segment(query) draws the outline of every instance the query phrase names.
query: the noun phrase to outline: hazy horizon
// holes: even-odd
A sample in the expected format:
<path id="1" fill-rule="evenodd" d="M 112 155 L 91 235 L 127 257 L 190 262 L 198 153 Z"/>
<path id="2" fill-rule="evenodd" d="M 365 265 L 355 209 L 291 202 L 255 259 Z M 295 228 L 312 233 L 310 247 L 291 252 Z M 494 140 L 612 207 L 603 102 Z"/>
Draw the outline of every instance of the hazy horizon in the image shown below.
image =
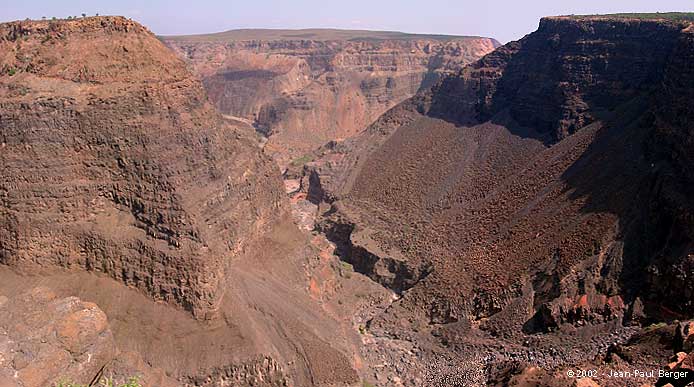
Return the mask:
<path id="1" fill-rule="evenodd" d="M 203 0 L 195 2 L 180 0 L 162 1 L 122 0 L 116 4 L 107 1 L 71 0 L 56 2 L 46 0 L 6 3 L 0 11 L 0 21 L 75 16 L 82 14 L 122 15 L 138 21 L 158 35 L 182 35 L 220 32 L 235 29 L 297 29 L 320 28 L 350 29 L 432 34 L 493 37 L 503 43 L 520 38 L 536 29 L 540 18 L 544 16 L 575 14 L 598 14 L 628 12 L 694 12 L 694 4 L 686 0 L 661 0 L 656 4 L 646 0 L 613 0 L 608 4 L 601 0 L 587 0 L 563 4 L 555 1 L 543 0 L 520 2 L 505 0 L 489 3 L 442 0 L 417 1 L 407 0 L 385 0 L 378 2 L 362 0 L 329 3 L 315 0 L 296 0 L 292 2 L 265 0 L 250 2 L 215 0 Z"/>

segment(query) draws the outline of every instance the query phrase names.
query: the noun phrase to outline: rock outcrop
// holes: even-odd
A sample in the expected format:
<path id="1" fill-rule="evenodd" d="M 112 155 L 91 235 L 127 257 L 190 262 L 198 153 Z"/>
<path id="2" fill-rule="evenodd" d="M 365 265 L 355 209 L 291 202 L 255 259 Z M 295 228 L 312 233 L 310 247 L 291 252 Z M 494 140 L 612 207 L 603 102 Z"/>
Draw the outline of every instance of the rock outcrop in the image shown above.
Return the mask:
<path id="1" fill-rule="evenodd" d="M 292 31 L 237 30 L 211 35 L 172 37 L 162 37 L 163 41 L 191 64 L 195 72 L 201 79 L 212 101 L 222 113 L 252 120 L 259 131 L 269 137 L 268 149 L 284 167 L 331 140 L 346 138 L 362 130 L 386 110 L 434 83 L 442 76 L 478 59 L 498 46 L 496 41 L 487 38 L 422 35 L 361 31 L 307 30 Z"/>
<path id="2" fill-rule="evenodd" d="M 486 121 L 505 109 L 519 125 L 532 129 L 547 142 L 555 143 L 598 119 L 603 110 L 610 110 L 644 93 L 652 92 L 662 77 L 671 52 L 677 47 L 682 24 L 637 19 L 613 23 L 598 19 L 591 20 L 566 18 L 543 18 L 536 33 L 517 42 L 512 42 L 465 69 L 458 76 L 449 78 L 436 87 L 430 111 L 432 115 L 465 123 Z"/>
<path id="3" fill-rule="evenodd" d="M 0 349 L 0 377 L 17 385 L 40 387 L 57 383 L 60 377 L 65 380 L 90 383 L 108 363 L 116 356 L 117 350 L 105 315 L 96 305 L 82 302 L 77 298 L 58 299 L 47 290 L 37 289 L 16 300 L 10 300 L 6 297 L 0 298 Z"/>
<path id="4" fill-rule="evenodd" d="M 180 306 L 202 319 L 213 316 L 223 295 L 225 272 L 235 256 L 285 212 L 281 180 L 272 161 L 260 152 L 252 135 L 228 125 L 208 101 L 202 86 L 187 70 L 185 65 L 148 30 L 133 21 L 118 17 L 98 17 L 76 20 L 11 22 L 0 26 L 0 263 L 28 273 L 55 267 L 103 273 L 156 299 Z"/>
<path id="5" fill-rule="evenodd" d="M 309 279 L 303 265 L 312 255 L 306 236 L 291 222 L 287 199 L 276 163 L 260 149 L 256 133 L 247 125 L 225 118 L 209 103 L 201 83 L 193 78 L 184 62 L 144 27 L 123 17 L 92 17 L 75 20 L 27 21 L 0 24 L 0 293 L 12 299 L 37 286 L 43 286 L 68 301 L 26 300 L 28 315 L 2 313 L 2 317 L 47 327 L 46 335 L 61 331 L 60 324 L 88 313 L 82 332 L 73 327 L 64 332 L 79 345 L 64 352 L 63 341 L 45 348 L 47 360 L 10 364 L 7 372 L 44 365 L 39 382 L 43 387 L 61 373 L 81 384 L 107 362 L 106 371 L 126 377 L 149 367 L 162 371 L 144 385 L 166 386 L 167 377 L 184 386 L 275 386 L 352 385 L 359 379 L 351 360 L 347 334 L 336 334 L 338 323 L 324 314 L 305 289 Z M 32 332 L 13 328 L 11 342 L 35 344 Z M 56 320 L 37 315 L 41 309 L 49 313 L 58 307 Z M 39 343 L 30 356 L 41 356 L 43 348 Z M 62 310 L 66 302 L 78 309 Z M 108 352 L 113 344 L 121 351 Z"/>
<path id="6" fill-rule="evenodd" d="M 83 385 L 100 383 L 106 378 L 116 384 L 135 378 L 144 385 L 171 386 L 179 385 L 158 370 L 154 370 L 137 359 L 136 355 L 121 352 L 117 347 L 106 316 L 95 304 L 82 301 L 75 297 L 61 298 L 46 288 L 36 288 L 12 299 L 0 295 L 0 386 L 37 387 L 53 386 L 59 383 L 72 383 Z"/>

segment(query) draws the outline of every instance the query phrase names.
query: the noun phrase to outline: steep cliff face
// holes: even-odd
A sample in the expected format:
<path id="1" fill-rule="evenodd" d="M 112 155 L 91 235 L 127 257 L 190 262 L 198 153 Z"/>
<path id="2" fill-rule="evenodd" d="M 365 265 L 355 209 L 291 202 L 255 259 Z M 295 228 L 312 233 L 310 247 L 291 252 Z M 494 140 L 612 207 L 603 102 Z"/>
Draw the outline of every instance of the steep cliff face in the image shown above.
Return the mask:
<path id="1" fill-rule="evenodd" d="M 678 38 L 655 98 L 658 102 L 652 110 L 654 131 L 649 137 L 645 146 L 648 160 L 658 167 L 656 174 L 656 187 L 650 201 L 660 204 L 660 208 L 654 206 L 651 215 L 656 219 L 660 219 L 667 231 L 662 232 L 663 238 L 657 248 L 664 248 L 658 254 L 662 260 L 649 267 L 648 287 L 658 295 L 657 299 L 673 300 L 665 303 L 677 310 L 683 310 L 690 314 L 694 308 L 694 209 L 694 118 L 694 109 L 691 103 L 694 97 L 694 28 L 690 24 Z"/>
<path id="2" fill-rule="evenodd" d="M 480 38 L 429 36 L 371 32 L 318 30 L 274 32 L 259 30 L 240 30 L 213 35 L 182 37 L 164 37 L 163 41 L 191 63 L 195 72 L 200 76 L 211 99 L 222 113 L 252 120 L 259 130 L 270 137 L 268 149 L 277 156 L 282 165 L 333 139 L 340 139 L 356 134 L 389 108 L 434 83 L 444 74 L 454 71 L 492 51 L 498 44 L 492 39 Z"/>
<path id="3" fill-rule="evenodd" d="M 512 349 L 514 344 L 530 345 L 529 354 L 492 355 L 500 363 L 528 355 L 532 363 L 551 368 L 586 361 L 607 348 L 571 342 L 564 332 L 583 332 L 595 338 L 599 331 L 619 335 L 621 324 L 647 324 L 654 321 L 691 318 L 694 311 L 694 259 L 691 100 L 692 27 L 687 22 L 616 17 L 560 17 L 542 19 L 538 31 L 501 48 L 386 113 L 360 135 L 327 148 L 307 169 L 315 184 L 308 188 L 332 205 L 320 225 L 356 268 L 403 295 L 401 299 L 370 323 L 373 330 L 391 335 L 418 337 L 402 329 L 404 318 L 419 331 L 433 325 L 444 346 L 465 352 L 477 347 L 476 334 L 488 334 Z"/>
<path id="4" fill-rule="evenodd" d="M 505 46 L 437 86 L 431 113 L 448 119 L 487 120 L 506 108 L 518 124 L 532 128 L 550 142 L 557 142 L 593 121 L 605 110 L 611 109 L 657 87 L 665 66 L 680 34 L 681 25 L 650 20 L 634 20 L 609 23 L 602 20 L 592 20 L 564 18 L 544 18 L 540 23 L 538 30 L 528 37 Z M 462 94 L 465 94 L 465 106 L 456 105 Z"/>
<path id="5" fill-rule="evenodd" d="M 147 383 L 165 386 L 164 380 L 173 380 L 174 386 L 258 386 L 354 385 L 359 377 L 345 352 L 351 338 L 339 333 L 338 322 L 320 313 L 320 305 L 305 292 L 308 279 L 304 265 L 313 252 L 304 236 L 289 219 L 288 204 L 276 163 L 259 148 L 256 133 L 250 128 L 226 119 L 208 101 L 201 83 L 188 72 L 185 63 L 141 25 L 121 17 L 94 17 L 79 20 L 27 21 L 0 24 L 0 295 L 20 300 L 25 291 L 40 284 L 61 297 L 75 297 L 96 304 L 108 318 L 111 329 L 104 328 L 94 334 L 114 339 L 95 346 L 90 360 L 108 364 L 105 370 L 121 372 L 117 376 L 142 375 L 141 370 L 156 369 L 156 375 L 167 376 Z M 25 328 L 5 327 L 10 321 L 0 319 L 0 342 L 5 328 L 10 332 L 10 341 L 26 346 L 26 359 L 17 356 L 11 365 L 0 361 L 0 384 L 15 371 L 44 378 L 25 382 L 26 385 L 44 384 L 62 376 L 74 377 L 76 383 L 89 384 L 101 366 L 90 363 L 84 348 L 64 352 L 62 342 L 41 347 Z M 26 310 L 55 309 L 41 300 L 26 298 Z M 131 357 L 113 356 L 113 351 L 101 353 L 101 344 L 132 351 Z M 17 321 L 42 322 L 16 313 Z M 43 325 L 50 337 L 51 321 Z M 32 371 L 36 366 L 43 366 L 40 374 Z M 44 362 L 31 360 L 46 355 Z"/>
<path id="6" fill-rule="evenodd" d="M 241 249 L 283 213 L 282 187 L 274 164 L 258 150 L 250 135 L 229 126 L 208 102 L 201 84 L 186 70 L 186 65 L 148 31 L 137 23 L 115 16 L 68 21 L 16 22 L 0 25 L 0 160 L 0 263 L 28 272 L 54 267 L 74 268 L 103 273 L 156 299 L 179 305 L 202 319 L 215 311 L 222 297 L 223 279 L 230 262 Z"/>

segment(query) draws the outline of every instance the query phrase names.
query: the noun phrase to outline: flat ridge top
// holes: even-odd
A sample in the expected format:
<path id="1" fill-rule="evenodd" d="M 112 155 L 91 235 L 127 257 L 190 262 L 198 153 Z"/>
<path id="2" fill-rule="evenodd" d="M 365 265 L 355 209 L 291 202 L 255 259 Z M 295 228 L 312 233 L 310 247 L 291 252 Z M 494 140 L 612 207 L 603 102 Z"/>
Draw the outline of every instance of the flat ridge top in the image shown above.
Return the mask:
<path id="1" fill-rule="evenodd" d="M 485 37 L 432 34 L 419 34 L 390 31 L 350 30 L 344 29 L 313 28 L 309 29 L 237 29 L 216 33 L 206 34 L 184 35 L 159 36 L 166 40 L 191 41 L 237 41 L 260 40 L 308 40 L 321 41 L 398 40 L 440 40 L 444 41 L 453 40 L 486 39 Z"/>
<path id="2" fill-rule="evenodd" d="M 68 19 L 22 20 L 12 21 L 0 23 L 0 39 L 7 39 L 12 40 L 22 36 L 28 36 L 34 34 L 59 33 L 81 33 L 97 31 L 128 32 L 152 34 L 147 28 L 135 21 L 121 16 L 96 16 L 92 17 L 88 17 Z"/>
<path id="3" fill-rule="evenodd" d="M 581 21 L 582 20 L 641 20 L 664 21 L 685 21 L 694 22 L 694 12 L 665 12 L 661 13 L 657 12 L 655 13 L 625 13 L 603 14 L 573 15 L 562 15 L 546 17 L 542 19 L 568 19 Z"/>

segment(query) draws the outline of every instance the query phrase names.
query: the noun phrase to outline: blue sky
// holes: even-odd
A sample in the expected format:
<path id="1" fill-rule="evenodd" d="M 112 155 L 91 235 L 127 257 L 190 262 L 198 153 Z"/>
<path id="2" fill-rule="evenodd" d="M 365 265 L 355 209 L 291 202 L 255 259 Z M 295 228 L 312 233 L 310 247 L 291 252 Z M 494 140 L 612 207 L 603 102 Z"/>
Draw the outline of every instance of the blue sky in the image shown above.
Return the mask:
<path id="1" fill-rule="evenodd" d="M 544 15 L 628 12 L 694 11 L 694 0 L 473 0 L 417 0 L 233 0 L 120 0 L 116 1 L 94 0 L 1 0 L 0 21 L 34 18 L 98 13 L 103 14 L 128 16 L 144 24 L 157 34 L 184 34 L 214 32 L 238 28 L 295 28 L 326 27 L 360 29 L 393 30 L 408 32 L 489 36 L 504 42 L 517 39 L 536 29 L 540 17 Z"/>

